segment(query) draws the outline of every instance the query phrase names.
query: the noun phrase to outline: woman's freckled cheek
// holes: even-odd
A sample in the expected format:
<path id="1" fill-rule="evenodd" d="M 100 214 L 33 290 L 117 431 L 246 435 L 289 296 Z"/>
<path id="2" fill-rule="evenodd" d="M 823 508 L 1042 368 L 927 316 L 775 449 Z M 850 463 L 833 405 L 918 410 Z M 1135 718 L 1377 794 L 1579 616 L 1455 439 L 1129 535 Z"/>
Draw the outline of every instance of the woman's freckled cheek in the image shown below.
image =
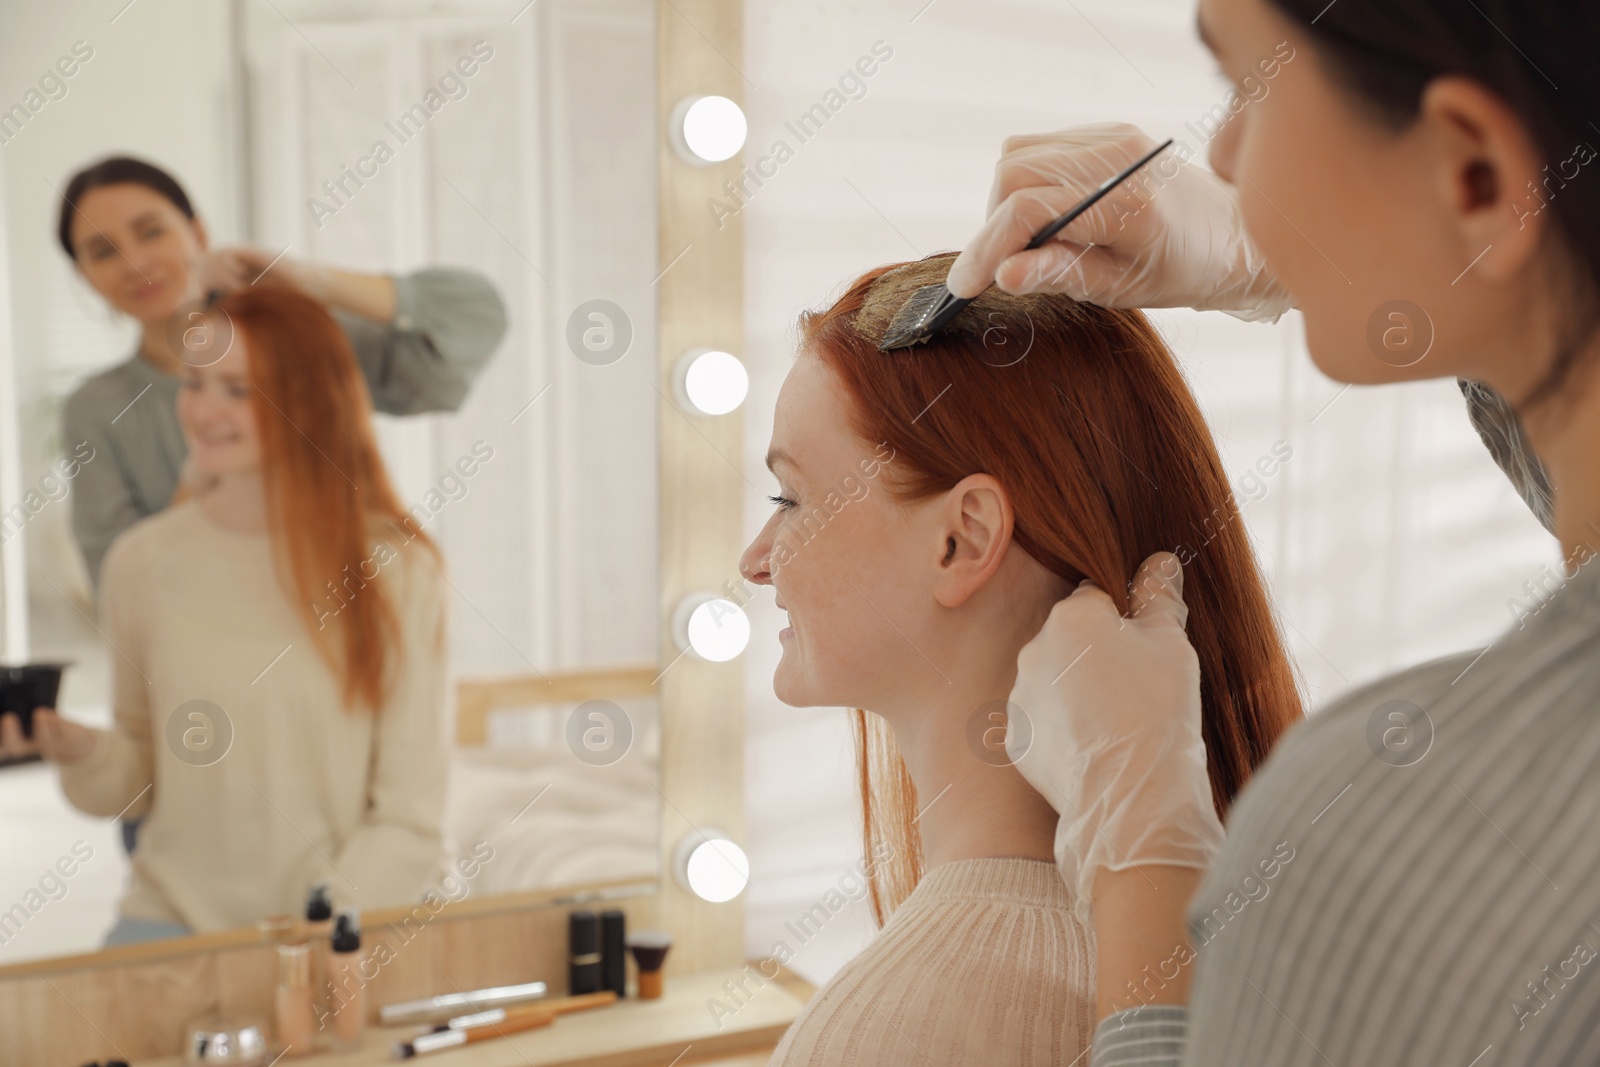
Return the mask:
<path id="1" fill-rule="evenodd" d="M 800 610 L 810 616 L 833 608 L 826 576 L 836 568 L 830 560 L 829 532 L 825 527 L 820 530 L 802 528 L 796 519 L 791 518 L 784 533 L 779 536 L 774 554 L 781 562 L 777 580 L 786 604 L 791 611 Z"/>
<path id="2" fill-rule="evenodd" d="M 773 556 L 778 566 L 775 580 L 785 604 L 801 626 L 823 622 L 831 628 L 852 617 L 861 606 L 859 593 L 851 586 L 860 587 L 871 564 L 861 551 L 862 527 L 868 524 L 861 503 L 852 502 L 833 515 L 826 508 L 810 509 L 804 505 L 789 516 L 774 538 Z"/>

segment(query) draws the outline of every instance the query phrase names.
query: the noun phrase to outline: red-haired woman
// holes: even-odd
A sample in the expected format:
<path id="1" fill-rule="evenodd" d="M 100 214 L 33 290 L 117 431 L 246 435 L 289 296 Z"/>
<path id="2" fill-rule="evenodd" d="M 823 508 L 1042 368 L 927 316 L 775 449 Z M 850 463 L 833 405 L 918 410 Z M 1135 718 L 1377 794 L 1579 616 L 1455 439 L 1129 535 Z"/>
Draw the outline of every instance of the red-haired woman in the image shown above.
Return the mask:
<path id="1" fill-rule="evenodd" d="M 446 770 L 446 660 L 442 563 L 435 546 L 406 520 L 380 460 L 369 417 L 370 399 L 345 334 L 320 302 L 294 289 L 262 284 L 226 295 L 210 314 L 219 329 L 232 328 L 232 346 L 214 364 L 186 367 L 176 409 L 198 482 L 192 495 L 129 529 L 107 553 L 101 599 L 102 628 L 114 649 L 114 726 L 95 731 L 42 711 L 35 719 L 39 750 L 58 764 L 65 794 L 89 814 L 144 816 L 130 884 L 108 943 L 223 929 L 298 910 L 310 885 L 326 880 L 336 901 L 364 906 L 412 901 L 423 891 L 438 864 Z"/>
<path id="2" fill-rule="evenodd" d="M 803 318 L 800 352 L 778 398 L 769 463 L 781 486 L 774 515 L 745 553 L 740 567 L 748 581 L 772 585 L 789 621 L 773 686 L 788 705 L 855 707 L 870 899 L 882 932 L 822 989 L 785 1036 L 773 1061 L 777 1065 L 962 1064 L 1070 1064 L 1088 1048 L 1095 1020 L 1095 952 L 1084 909 L 1059 874 L 1053 854 L 1057 815 L 1006 755 L 1005 733 L 1026 723 L 1008 702 L 1020 652 L 1063 596 L 1088 579 L 1127 603 L 1133 570 L 1154 550 L 1188 548 L 1189 633 L 1198 653 L 1212 804 L 1220 815 L 1302 708 L 1289 662 L 1212 439 L 1170 353 L 1140 312 L 1108 310 L 1059 296 L 1015 297 L 991 287 L 934 340 L 910 352 L 876 349 L 890 318 L 919 287 L 944 281 L 953 257 L 946 255 L 868 272 L 826 311 Z"/>

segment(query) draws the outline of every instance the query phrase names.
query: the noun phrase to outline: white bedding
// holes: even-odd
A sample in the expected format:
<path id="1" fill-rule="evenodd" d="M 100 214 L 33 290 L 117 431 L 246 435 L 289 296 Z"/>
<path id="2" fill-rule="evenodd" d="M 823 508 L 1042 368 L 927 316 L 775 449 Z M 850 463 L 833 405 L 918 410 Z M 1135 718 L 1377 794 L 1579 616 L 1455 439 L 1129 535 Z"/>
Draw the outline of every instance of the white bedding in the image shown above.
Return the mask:
<path id="1" fill-rule="evenodd" d="M 454 749 L 446 811 L 445 845 L 450 858 L 470 856 L 478 842 L 488 842 L 494 854 L 472 881 L 472 893 L 498 894 L 634 878 L 654 879 L 658 871 L 659 795 L 657 791 L 659 736 L 654 701 L 621 701 L 632 722 L 635 736 L 625 755 L 609 765 L 593 766 L 577 758 L 563 735 L 570 707 L 492 713 L 487 746 Z"/>

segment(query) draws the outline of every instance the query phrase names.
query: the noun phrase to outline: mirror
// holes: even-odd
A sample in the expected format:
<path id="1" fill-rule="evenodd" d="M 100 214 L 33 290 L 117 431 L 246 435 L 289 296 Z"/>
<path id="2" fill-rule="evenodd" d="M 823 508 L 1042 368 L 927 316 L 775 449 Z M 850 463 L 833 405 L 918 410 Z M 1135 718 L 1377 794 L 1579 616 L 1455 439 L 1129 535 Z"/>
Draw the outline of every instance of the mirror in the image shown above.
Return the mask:
<path id="1" fill-rule="evenodd" d="M 12 358 L 0 368 L 0 450 L 6 664 L 68 661 L 57 704 L 68 720 L 111 728 L 118 656 L 143 664 L 166 630 L 137 612 L 115 632 L 140 634 L 139 649 L 114 649 L 74 529 L 92 464 L 117 465 L 116 440 L 86 460 L 62 425 L 67 400 L 87 379 L 137 356 L 139 323 L 113 310 L 57 246 L 56 219 L 65 183 L 80 168 L 109 155 L 132 155 L 168 170 L 185 188 L 214 248 L 249 244 L 291 281 L 320 267 L 396 281 L 391 321 L 332 307 L 356 347 L 383 352 L 389 330 L 428 334 L 435 360 L 469 348 L 493 315 L 480 293 L 491 285 L 505 311 L 504 332 L 454 410 L 375 417 L 377 443 L 409 529 L 424 531 L 442 555 L 448 648 L 446 790 L 438 806 L 439 866 L 389 893 L 398 905 L 426 888 L 450 897 L 657 883 L 659 858 L 658 572 L 657 139 L 655 5 L 647 0 L 356 2 L 174 0 L 107 11 L 102 23 L 46 7 L 17 16 L 5 49 L 9 69 L 41 69 L 38 90 L 0 120 Z M 195 934 L 252 921 L 225 886 L 275 877 L 274 888 L 244 894 L 287 912 L 304 894 L 282 854 L 260 869 L 250 857 L 258 830 L 308 870 L 324 870 L 336 898 L 383 897 L 338 868 L 353 827 L 301 830 L 323 790 L 349 789 L 352 776 L 329 751 L 308 752 L 253 712 L 230 714 L 182 671 L 229 657 L 227 581 L 199 617 L 222 620 L 158 663 L 145 720 L 157 768 L 130 857 L 117 822 L 69 803 L 53 763 L 15 763 L 0 772 L 0 965 L 99 948 L 127 892 L 197 919 Z M 206 792 L 235 767 L 260 799 L 213 818 L 211 839 L 190 842 L 162 826 L 162 771 L 169 772 L 167 796 L 237 798 L 242 787 Z M 374 398 L 402 412 L 421 387 L 398 360 L 361 364 Z M 314 670 L 308 641 L 262 657 L 255 687 Z M 384 789 L 401 810 L 430 784 L 369 777 L 355 807 L 371 816 Z M 185 867 L 160 869 L 144 851 L 194 850 Z M 323 607 L 337 615 L 359 584 L 329 584 Z M 420 831 L 389 826 L 370 838 L 377 852 Z M 198 883 L 163 885 L 160 870 L 209 869 Z M 140 584 L 153 621 L 165 581 Z M 470 283 L 437 281 L 437 267 L 469 272 Z M 275 689 L 278 708 L 295 691 L 286 679 Z"/>

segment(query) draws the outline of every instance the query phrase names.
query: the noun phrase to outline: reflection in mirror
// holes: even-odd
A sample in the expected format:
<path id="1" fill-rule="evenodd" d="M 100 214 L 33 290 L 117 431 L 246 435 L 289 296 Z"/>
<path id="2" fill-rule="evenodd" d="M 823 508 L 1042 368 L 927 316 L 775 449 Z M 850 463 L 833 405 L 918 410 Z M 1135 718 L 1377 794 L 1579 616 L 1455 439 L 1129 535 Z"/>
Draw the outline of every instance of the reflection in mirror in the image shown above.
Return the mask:
<path id="1" fill-rule="evenodd" d="M 0 560 L 6 601 L 5 664 L 67 663 L 58 694 L 1 692 L 0 744 L 0 965 L 121 943 L 230 929 L 301 909 L 318 882 L 339 908 L 655 881 L 659 862 L 657 481 L 656 276 L 655 5 L 644 0 L 395 3 L 173 0 L 80 26 L 71 11 L 30 10 L 4 47 L 8 65 L 48 67 L 66 92 L 0 130 L 5 149 L 4 246 L 15 348 L 0 370 Z"/>

